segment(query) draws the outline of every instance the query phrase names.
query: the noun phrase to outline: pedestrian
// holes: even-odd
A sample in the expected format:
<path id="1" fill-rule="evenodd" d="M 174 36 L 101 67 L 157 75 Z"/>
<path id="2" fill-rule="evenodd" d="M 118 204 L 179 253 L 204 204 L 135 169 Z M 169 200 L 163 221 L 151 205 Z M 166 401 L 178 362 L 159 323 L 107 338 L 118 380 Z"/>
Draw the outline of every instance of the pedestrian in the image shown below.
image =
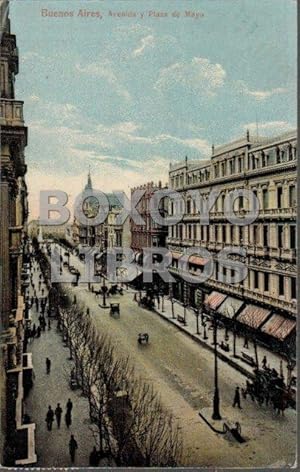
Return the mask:
<path id="1" fill-rule="evenodd" d="M 75 459 L 75 454 L 78 447 L 77 443 L 74 437 L 74 435 L 71 435 L 71 438 L 69 442 L 69 450 L 71 458 L 71 462 L 74 463 Z"/>
<path id="2" fill-rule="evenodd" d="M 68 429 L 69 429 L 70 426 L 72 422 L 71 411 L 69 410 L 68 409 L 65 415 L 65 422 Z"/>
<path id="3" fill-rule="evenodd" d="M 50 374 L 51 366 L 51 361 L 47 356 L 46 361 L 46 373 L 49 374 Z"/>
<path id="4" fill-rule="evenodd" d="M 42 331 L 45 332 L 46 326 L 46 322 L 44 316 L 42 318 L 41 325 Z"/>
<path id="5" fill-rule="evenodd" d="M 32 295 L 31 300 L 31 308 L 33 306 L 34 302 L 34 298 Z"/>
<path id="6" fill-rule="evenodd" d="M 262 361 L 262 366 L 265 370 L 266 369 L 267 363 L 267 358 L 265 354 Z"/>
<path id="7" fill-rule="evenodd" d="M 43 318 L 44 317 L 40 314 L 38 318 L 40 326 L 42 326 Z"/>
<path id="8" fill-rule="evenodd" d="M 233 403 L 233 407 L 238 406 L 238 408 L 242 409 L 240 402 L 240 391 L 238 385 L 235 390 L 234 400 Z"/>
<path id="9" fill-rule="evenodd" d="M 67 403 L 66 406 L 67 411 L 69 411 L 71 413 L 73 406 L 73 404 L 70 398 L 69 398 Z"/>
<path id="10" fill-rule="evenodd" d="M 249 348 L 248 343 L 248 338 L 249 337 L 245 336 L 244 341 L 244 348 Z"/>
<path id="11" fill-rule="evenodd" d="M 94 445 L 92 452 L 90 453 L 89 460 L 89 465 L 93 467 L 98 467 L 99 461 L 99 453 L 97 451 L 95 446 Z"/>
<path id="12" fill-rule="evenodd" d="M 49 317 L 48 322 L 48 330 L 51 330 L 51 321 Z"/>
<path id="13" fill-rule="evenodd" d="M 31 333 L 32 338 L 34 338 L 36 335 L 36 326 L 34 322 Z"/>
<path id="14" fill-rule="evenodd" d="M 35 299 L 36 310 L 38 313 L 39 307 L 39 300 L 37 296 Z"/>
<path id="15" fill-rule="evenodd" d="M 49 405 L 46 417 L 47 428 L 50 432 L 52 429 L 52 424 L 54 420 L 54 413 L 51 407 Z"/>
<path id="16" fill-rule="evenodd" d="M 58 403 L 56 408 L 55 411 L 55 415 L 57 423 L 58 430 L 60 428 L 61 420 L 62 411 L 63 411 L 60 405 L 60 403 Z"/>

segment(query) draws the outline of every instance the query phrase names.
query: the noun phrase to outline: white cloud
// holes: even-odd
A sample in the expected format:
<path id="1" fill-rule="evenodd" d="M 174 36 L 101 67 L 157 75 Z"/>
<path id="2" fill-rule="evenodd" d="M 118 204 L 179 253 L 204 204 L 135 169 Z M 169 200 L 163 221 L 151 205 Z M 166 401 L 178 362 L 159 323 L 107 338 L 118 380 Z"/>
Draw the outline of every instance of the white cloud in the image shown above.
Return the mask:
<path id="1" fill-rule="evenodd" d="M 35 95 L 30 95 L 32 96 L 27 97 L 25 101 L 27 103 L 35 103 L 40 101 L 40 97 L 39 97 Z"/>
<path id="2" fill-rule="evenodd" d="M 153 48 L 155 45 L 155 39 L 153 35 L 148 35 L 140 40 L 140 43 L 138 47 L 133 51 L 132 56 L 135 57 L 139 56 L 144 54 L 145 50 L 149 48 Z"/>
<path id="3" fill-rule="evenodd" d="M 275 95 L 287 93 L 288 89 L 281 87 L 273 88 L 269 90 L 251 90 L 248 86 L 244 81 L 238 81 L 238 86 L 240 89 L 240 91 L 246 95 L 253 97 L 258 101 L 263 101 L 270 98 Z"/>
<path id="4" fill-rule="evenodd" d="M 123 98 L 128 101 L 132 99 L 128 91 L 121 83 L 117 76 L 113 70 L 112 64 L 107 60 L 100 62 L 96 62 L 83 65 L 79 64 L 80 63 L 75 64 L 76 71 L 82 74 L 87 75 L 93 77 L 99 77 L 106 80 L 110 85 L 114 87 L 114 89 L 119 96 L 123 97 Z"/>
<path id="5" fill-rule="evenodd" d="M 271 135 L 283 133 L 287 131 L 293 130 L 294 128 L 292 124 L 286 121 L 269 121 L 267 122 L 257 122 L 259 123 L 254 122 L 248 123 L 242 126 L 243 130 L 245 131 L 248 129 L 251 135 L 251 133 L 256 134 L 258 129 L 258 134 L 261 135 L 265 134 L 266 135 Z"/>
<path id="6" fill-rule="evenodd" d="M 175 63 L 167 67 L 160 70 L 158 79 L 156 83 L 155 87 L 159 89 L 165 89 L 174 84 L 179 84 L 185 88 L 193 91 L 198 94 L 209 96 L 214 96 L 219 88 L 223 86 L 226 76 L 226 72 L 220 64 L 212 64 L 208 58 L 194 57 L 189 63 L 185 62 Z"/>

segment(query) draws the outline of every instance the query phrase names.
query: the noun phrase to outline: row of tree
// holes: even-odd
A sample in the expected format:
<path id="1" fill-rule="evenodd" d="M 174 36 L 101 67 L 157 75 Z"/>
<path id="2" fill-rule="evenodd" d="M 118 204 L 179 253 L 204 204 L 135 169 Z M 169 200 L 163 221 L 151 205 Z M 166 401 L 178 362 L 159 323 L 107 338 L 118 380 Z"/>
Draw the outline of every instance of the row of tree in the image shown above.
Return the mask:
<path id="1" fill-rule="evenodd" d="M 145 383 L 135 372 L 128 358 L 123 357 L 118 353 L 109 337 L 96 329 L 91 318 L 85 309 L 77 304 L 64 302 L 59 313 L 64 338 L 70 348 L 70 356 L 74 362 L 73 377 L 88 400 L 91 425 L 100 455 L 108 454 L 113 456 L 117 465 L 134 466 L 176 466 L 180 462 L 182 450 L 182 440 L 179 429 L 171 413 L 166 410 L 152 385 Z M 71 294 L 64 289 L 63 300 L 70 299 Z"/>

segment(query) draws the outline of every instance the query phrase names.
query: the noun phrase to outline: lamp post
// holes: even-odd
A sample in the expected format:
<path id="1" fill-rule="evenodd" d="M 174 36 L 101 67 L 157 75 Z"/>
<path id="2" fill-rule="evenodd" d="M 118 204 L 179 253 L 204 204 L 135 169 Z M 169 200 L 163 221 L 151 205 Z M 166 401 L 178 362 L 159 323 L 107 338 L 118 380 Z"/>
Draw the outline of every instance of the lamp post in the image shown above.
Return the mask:
<path id="1" fill-rule="evenodd" d="M 217 317 L 216 312 L 212 310 L 210 306 L 208 306 L 208 312 L 211 316 L 213 320 L 213 328 L 214 350 L 214 389 L 213 406 L 213 410 L 212 419 L 217 420 L 221 420 L 222 418 L 220 414 L 220 399 L 219 395 L 218 376 L 218 367 L 217 344 Z"/>
<path id="2" fill-rule="evenodd" d="M 103 277 L 102 293 L 103 295 L 103 307 L 104 307 L 108 306 L 106 304 L 106 296 L 107 288 L 105 282 L 105 277 Z"/>
<path id="3" fill-rule="evenodd" d="M 197 309 L 194 309 L 196 321 L 196 334 L 198 335 L 200 334 L 199 329 L 199 320 L 200 312 L 199 308 L 195 308 Z"/>

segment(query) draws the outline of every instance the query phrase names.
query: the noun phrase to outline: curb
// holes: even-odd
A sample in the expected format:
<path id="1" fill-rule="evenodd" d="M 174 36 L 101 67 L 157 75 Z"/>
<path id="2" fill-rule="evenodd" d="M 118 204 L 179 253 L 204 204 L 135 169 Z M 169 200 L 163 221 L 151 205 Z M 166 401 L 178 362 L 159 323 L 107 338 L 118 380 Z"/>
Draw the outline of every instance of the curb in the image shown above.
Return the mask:
<path id="1" fill-rule="evenodd" d="M 198 343 L 203 347 L 212 352 L 213 352 L 215 348 L 206 343 L 195 335 L 184 329 L 184 327 L 174 323 L 171 318 L 167 317 L 163 315 L 156 309 L 154 309 L 154 312 L 167 322 L 171 324 L 190 337 L 193 341 Z M 248 378 L 254 378 L 254 375 L 245 368 L 226 356 L 218 350 L 217 353 L 218 358 L 225 362 Z"/>

